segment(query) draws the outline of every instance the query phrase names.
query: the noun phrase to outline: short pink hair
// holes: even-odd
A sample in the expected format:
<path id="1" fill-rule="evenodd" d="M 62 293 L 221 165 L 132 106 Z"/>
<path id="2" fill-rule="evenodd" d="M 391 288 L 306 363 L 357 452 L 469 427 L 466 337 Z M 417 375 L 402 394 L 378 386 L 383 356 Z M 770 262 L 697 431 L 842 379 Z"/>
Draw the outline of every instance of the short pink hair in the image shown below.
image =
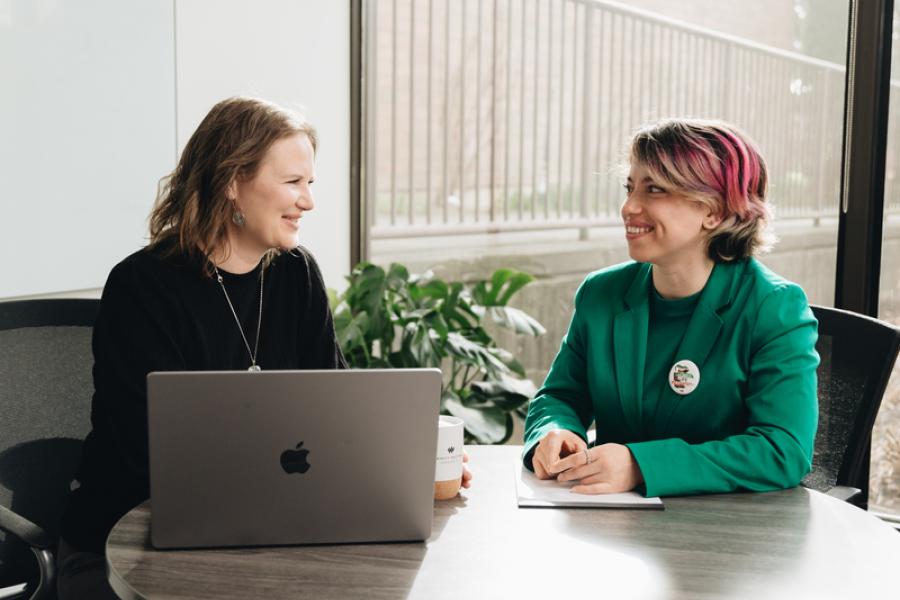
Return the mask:
<path id="1" fill-rule="evenodd" d="M 716 214 L 722 217 L 722 222 L 710 235 L 708 249 L 710 257 L 717 262 L 740 260 L 769 249 L 773 240 L 764 232 L 771 215 L 766 199 L 768 175 L 765 162 L 755 143 L 736 127 L 723 121 L 695 119 L 666 119 L 639 129 L 632 142 L 630 159 L 647 167 L 653 178 L 707 205 Z"/>

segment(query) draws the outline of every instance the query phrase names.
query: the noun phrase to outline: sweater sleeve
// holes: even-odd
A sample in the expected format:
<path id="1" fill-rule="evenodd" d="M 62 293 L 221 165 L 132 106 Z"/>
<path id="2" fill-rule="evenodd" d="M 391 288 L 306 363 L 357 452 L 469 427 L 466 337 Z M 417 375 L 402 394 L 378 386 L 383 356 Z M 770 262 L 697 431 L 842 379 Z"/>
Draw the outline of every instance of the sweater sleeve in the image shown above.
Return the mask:
<path id="1" fill-rule="evenodd" d="M 84 442 L 81 466 L 76 477 L 82 485 L 72 495 L 63 521 L 62 534 L 69 543 L 81 550 L 101 552 L 107 533 L 122 515 L 149 496 L 149 474 L 146 377 L 150 371 L 185 370 L 178 316 L 165 291 L 155 285 L 154 278 L 132 262 L 126 260 L 112 270 L 104 287 L 99 313 L 94 327 L 92 344 L 94 357 L 93 377 L 95 389 L 91 416 L 92 430 Z"/>
<path id="2" fill-rule="evenodd" d="M 126 263 L 112 271 L 105 287 L 93 338 L 95 398 L 95 409 L 92 413 L 94 428 L 108 434 L 118 450 L 122 465 L 128 472 L 128 481 L 147 491 L 149 473 L 148 458 L 146 377 L 149 372 L 185 370 L 185 360 L 182 352 L 176 309 L 167 301 L 164 294 L 156 293 L 151 281 L 141 275 L 135 267 Z"/>
<path id="3" fill-rule="evenodd" d="M 553 362 L 543 385 L 530 404 L 525 425 L 523 458 L 526 468 L 533 469 L 531 458 L 533 449 L 548 432 L 555 429 L 570 430 L 586 440 L 586 430 L 593 417 L 592 404 L 587 385 L 585 357 L 586 353 L 584 324 L 578 308 L 586 285 L 582 284 L 575 296 L 575 307 L 569 327 L 562 341 L 560 349 Z"/>
<path id="4" fill-rule="evenodd" d="M 333 318 L 329 304 L 326 287 L 322 275 L 314 258 L 308 250 L 301 248 L 300 255 L 305 263 L 304 284 L 308 291 L 305 312 L 300 320 L 301 358 L 302 368 L 317 369 L 344 369 L 348 368 L 335 334 Z"/>
<path id="5" fill-rule="evenodd" d="M 802 290 L 796 285 L 785 285 L 770 292 L 762 301 L 751 337 L 749 372 L 744 401 L 748 416 L 746 429 L 740 434 L 696 444 L 675 438 L 627 444 L 643 472 L 647 496 L 661 496 L 728 492 L 736 490 L 767 491 L 795 486 L 810 469 L 818 416 L 816 377 L 818 358 L 815 348 L 817 324 Z"/>

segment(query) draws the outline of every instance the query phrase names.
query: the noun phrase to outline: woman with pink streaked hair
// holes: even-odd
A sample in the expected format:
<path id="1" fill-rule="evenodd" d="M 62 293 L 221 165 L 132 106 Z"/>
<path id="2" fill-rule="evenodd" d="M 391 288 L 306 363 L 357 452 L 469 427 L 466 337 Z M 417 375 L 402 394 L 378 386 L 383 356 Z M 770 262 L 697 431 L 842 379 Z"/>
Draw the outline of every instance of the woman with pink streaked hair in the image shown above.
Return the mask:
<path id="1" fill-rule="evenodd" d="M 590 273 L 577 291 L 573 319 L 542 388 L 531 403 L 526 423 L 524 462 L 541 479 L 555 478 L 579 493 L 609 493 L 635 490 L 649 496 L 772 490 L 796 486 L 810 469 L 817 423 L 816 366 L 817 325 L 802 289 L 767 269 L 754 256 L 772 244 L 764 232 L 769 218 L 766 164 L 755 144 L 737 127 L 720 121 L 670 118 L 640 129 L 632 141 L 625 199 L 621 211 L 631 261 Z M 587 428 L 596 425 L 596 443 L 588 445 Z"/>

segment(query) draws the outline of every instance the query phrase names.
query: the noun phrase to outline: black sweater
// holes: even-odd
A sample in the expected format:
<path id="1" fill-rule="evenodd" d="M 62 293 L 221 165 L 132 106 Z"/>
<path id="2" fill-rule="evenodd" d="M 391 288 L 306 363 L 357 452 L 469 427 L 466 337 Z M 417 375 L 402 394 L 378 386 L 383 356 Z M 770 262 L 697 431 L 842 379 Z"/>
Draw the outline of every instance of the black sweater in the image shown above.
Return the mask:
<path id="1" fill-rule="evenodd" d="M 245 370 L 250 364 L 249 355 L 222 290 L 215 278 L 205 277 L 199 265 L 182 258 L 161 258 L 158 253 L 145 248 L 126 258 L 111 271 L 103 291 L 99 314 L 93 331 L 94 387 L 91 418 L 92 430 L 84 442 L 82 461 L 77 477 L 80 487 L 72 493 L 62 524 L 62 537 L 76 549 L 102 553 L 106 537 L 118 518 L 149 497 L 146 374 L 158 371 Z M 335 335 L 323 280 L 313 257 L 303 248 L 279 255 L 265 270 L 262 315 L 257 362 L 263 369 L 331 369 L 345 366 Z M 259 307 L 260 265 L 251 272 L 237 276 L 219 269 L 250 346 L 254 345 Z"/>

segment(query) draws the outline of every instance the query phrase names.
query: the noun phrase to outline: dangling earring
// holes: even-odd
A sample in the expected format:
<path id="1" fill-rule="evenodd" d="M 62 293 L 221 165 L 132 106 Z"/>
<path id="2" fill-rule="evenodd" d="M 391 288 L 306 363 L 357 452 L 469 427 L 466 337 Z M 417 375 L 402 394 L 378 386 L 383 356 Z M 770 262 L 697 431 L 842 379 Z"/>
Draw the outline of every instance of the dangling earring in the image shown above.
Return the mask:
<path id="1" fill-rule="evenodd" d="M 239 227 L 243 227 L 246 223 L 245 218 L 242 212 L 237 207 L 232 199 L 234 210 L 232 216 L 232 220 L 235 225 Z"/>

